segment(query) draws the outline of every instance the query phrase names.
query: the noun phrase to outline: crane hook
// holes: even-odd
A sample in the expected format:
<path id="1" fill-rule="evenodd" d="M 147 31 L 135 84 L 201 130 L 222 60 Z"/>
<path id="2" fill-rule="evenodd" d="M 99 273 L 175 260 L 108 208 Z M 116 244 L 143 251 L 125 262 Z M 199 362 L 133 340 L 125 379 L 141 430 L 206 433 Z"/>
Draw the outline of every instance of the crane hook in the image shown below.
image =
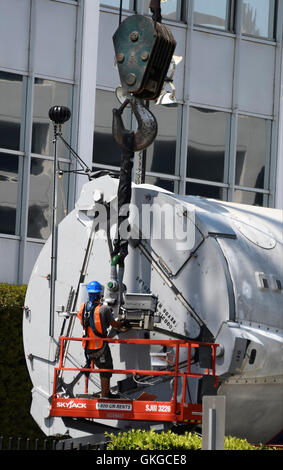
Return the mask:
<path id="1" fill-rule="evenodd" d="M 141 100 L 132 97 L 125 100 L 125 101 L 119 109 L 113 109 L 113 119 L 112 130 L 114 138 L 119 145 L 126 150 L 136 152 L 144 149 L 151 145 L 156 137 L 158 129 L 157 121 L 155 117 L 147 107 L 143 104 Z M 137 120 L 138 128 L 134 133 L 133 145 L 130 149 L 125 145 L 126 140 L 122 138 L 126 135 L 133 132 L 125 129 L 122 119 L 122 114 L 125 108 L 130 103 L 133 112 Z"/>

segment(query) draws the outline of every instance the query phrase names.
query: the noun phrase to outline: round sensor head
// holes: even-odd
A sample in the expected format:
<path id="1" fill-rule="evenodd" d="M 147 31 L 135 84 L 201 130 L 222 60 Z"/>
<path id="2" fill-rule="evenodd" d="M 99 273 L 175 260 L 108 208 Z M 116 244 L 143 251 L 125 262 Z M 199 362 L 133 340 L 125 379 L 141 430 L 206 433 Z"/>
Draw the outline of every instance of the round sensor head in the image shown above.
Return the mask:
<path id="1" fill-rule="evenodd" d="M 71 112 L 69 108 L 64 106 L 54 106 L 49 109 L 49 117 L 54 123 L 58 124 L 62 124 L 66 122 L 70 119 L 71 115 Z"/>

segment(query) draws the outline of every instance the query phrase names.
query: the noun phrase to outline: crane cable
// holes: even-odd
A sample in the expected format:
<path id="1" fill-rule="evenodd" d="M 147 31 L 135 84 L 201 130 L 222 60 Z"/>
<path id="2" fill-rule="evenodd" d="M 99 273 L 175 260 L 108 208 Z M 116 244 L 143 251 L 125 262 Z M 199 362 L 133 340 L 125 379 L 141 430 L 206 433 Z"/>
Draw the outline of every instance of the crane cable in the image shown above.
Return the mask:
<path id="1" fill-rule="evenodd" d="M 119 27 L 122 21 L 122 14 L 123 4 L 123 0 L 120 0 L 119 15 Z"/>

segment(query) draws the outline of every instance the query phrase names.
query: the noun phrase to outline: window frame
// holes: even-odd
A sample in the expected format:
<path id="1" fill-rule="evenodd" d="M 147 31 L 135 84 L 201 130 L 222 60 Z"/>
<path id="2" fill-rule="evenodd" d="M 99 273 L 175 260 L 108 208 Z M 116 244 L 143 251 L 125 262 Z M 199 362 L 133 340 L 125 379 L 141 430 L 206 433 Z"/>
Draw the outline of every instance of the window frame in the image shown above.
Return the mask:
<path id="1" fill-rule="evenodd" d="M 18 171 L 17 194 L 16 219 L 15 224 L 15 234 L 13 235 L 1 232 L 0 234 L 0 238 L 13 238 L 20 239 L 21 235 L 22 219 L 22 213 L 24 209 L 23 195 L 24 179 L 24 169 L 26 158 L 25 148 L 26 136 L 26 123 L 27 117 L 26 108 L 28 84 L 28 77 L 24 72 L 1 69 L 2 73 L 14 74 L 14 75 L 22 77 L 21 84 L 21 98 L 22 96 L 21 105 L 20 127 L 19 148 L 16 150 L 3 147 L 0 147 L 0 159 L 2 154 L 9 155 L 18 157 Z"/>
<path id="2" fill-rule="evenodd" d="M 260 192 L 269 193 L 270 179 L 270 170 L 272 154 L 271 151 L 272 129 L 272 120 L 265 117 L 253 116 L 249 114 L 241 113 L 239 112 L 237 115 L 237 120 L 238 120 L 237 124 L 236 145 L 235 165 L 234 188 L 247 190 L 253 192 L 253 191 Z M 264 175 L 263 188 L 252 187 L 244 185 L 236 184 L 236 173 L 237 157 L 238 141 L 238 137 L 239 125 L 238 127 L 239 120 L 242 116 L 246 118 L 260 119 L 265 122 L 266 130 L 265 152 L 264 165 Z"/>
<path id="3" fill-rule="evenodd" d="M 110 5 L 101 1 L 99 3 L 99 8 L 105 8 L 114 9 L 114 10 L 119 12 L 120 7 L 119 5 L 117 6 Z M 124 8 L 124 5 L 123 7 L 123 11 L 124 11 L 134 12 L 136 9 L 135 0 L 129 0 L 129 10 L 128 8 Z"/>
<path id="4" fill-rule="evenodd" d="M 223 174 L 222 181 L 210 180 L 188 176 L 189 151 L 190 133 L 190 129 L 188 129 L 187 154 L 186 175 L 185 182 L 192 182 L 201 181 L 205 184 L 220 185 L 221 187 L 228 184 L 229 172 L 229 147 L 231 132 L 231 114 L 228 110 L 206 107 L 208 106 L 203 106 L 192 104 L 190 104 L 189 109 L 190 116 L 189 119 L 189 125 L 190 127 L 191 111 L 192 108 L 198 109 L 202 109 L 214 112 L 220 112 L 225 115 L 226 119 L 226 124 L 225 135 L 223 167 Z"/>
<path id="5" fill-rule="evenodd" d="M 48 82 L 52 82 L 57 84 L 66 85 L 70 88 L 70 102 L 64 106 L 68 106 L 71 111 L 71 114 L 73 114 L 74 100 L 74 86 L 73 82 L 69 82 L 62 80 L 56 78 L 56 79 L 48 77 L 43 77 L 36 75 L 33 80 L 33 97 L 31 113 L 31 146 L 30 151 L 31 155 L 36 156 L 46 157 L 47 158 L 51 156 L 50 153 L 38 153 L 32 149 L 33 141 L 34 123 L 35 125 L 34 117 L 35 117 L 34 113 L 35 109 L 35 88 L 37 80 L 42 80 Z M 71 119 L 70 122 L 66 137 L 65 135 L 65 140 L 70 141 L 73 133 L 73 124 Z M 70 152 L 66 150 L 66 156 L 58 156 L 58 160 L 62 161 L 67 159 L 71 162 L 70 156 Z M 49 124 L 48 133 L 52 132 L 51 123 Z M 55 103 L 50 105 L 52 106 L 56 104 Z"/>
<path id="6" fill-rule="evenodd" d="M 29 221 L 30 199 L 30 188 L 27 200 L 27 241 L 41 241 L 45 243 L 51 234 L 51 225 L 50 228 L 50 232 L 47 238 L 33 237 L 28 235 L 29 231 Z M 41 155 L 30 153 L 30 160 L 29 183 L 29 189 L 31 185 L 30 183 L 31 179 L 31 168 L 32 160 L 38 160 L 49 161 L 53 164 L 54 160 L 54 157 Z M 66 193 L 64 195 L 64 199 L 66 199 L 61 201 L 66 204 L 65 206 L 68 213 L 69 200 L 70 188 L 70 174 L 66 173 L 68 176 L 68 180 L 66 185 L 67 189 Z M 71 164 L 69 159 L 58 158 L 58 164 L 62 163 L 69 169 Z M 50 182 L 53 184 L 53 174 Z M 61 221 L 67 214 L 66 214 L 59 220 Z M 63 187 L 64 192 L 64 183 L 62 183 Z M 58 193 L 59 191 L 59 183 L 58 185 Z M 60 198 L 58 196 L 58 203 Z M 52 193 L 51 194 L 51 200 L 52 198 Z M 52 211 L 52 207 L 50 206 L 50 207 Z M 53 165 L 52 166 L 53 171 Z M 64 208 L 63 211 L 64 213 Z"/>
<path id="7" fill-rule="evenodd" d="M 169 21 L 172 22 L 176 22 L 181 23 L 179 22 L 184 22 L 185 14 L 187 6 L 187 2 L 183 0 L 176 0 L 176 18 L 174 19 L 162 15 L 162 6 L 161 4 L 161 9 L 162 21 L 165 22 Z M 140 0 L 136 0 L 136 8 L 138 8 L 141 14 L 145 15 L 146 16 L 150 16 L 150 12 L 146 11 L 144 1 L 142 7 L 138 5 Z"/>
<path id="8" fill-rule="evenodd" d="M 269 0 L 272 2 L 272 6 L 269 10 L 268 27 L 268 36 L 254 35 L 256 34 L 248 33 L 244 33 L 243 30 L 243 21 L 244 5 L 244 1 L 246 0 L 242 0 L 242 4 L 241 25 L 241 35 L 245 38 L 251 38 L 271 42 L 269 41 L 273 42 L 276 40 L 277 20 L 278 3 L 277 0 Z"/>
<path id="9" fill-rule="evenodd" d="M 226 0 L 226 9 L 225 24 L 225 28 L 223 29 L 216 26 L 212 26 L 204 25 L 197 23 L 196 24 L 194 20 L 195 10 L 194 8 L 192 12 L 193 17 L 192 22 L 193 20 L 193 25 L 194 29 L 202 28 L 207 30 L 211 30 L 216 32 L 227 33 L 235 33 L 236 13 L 236 0 Z"/>

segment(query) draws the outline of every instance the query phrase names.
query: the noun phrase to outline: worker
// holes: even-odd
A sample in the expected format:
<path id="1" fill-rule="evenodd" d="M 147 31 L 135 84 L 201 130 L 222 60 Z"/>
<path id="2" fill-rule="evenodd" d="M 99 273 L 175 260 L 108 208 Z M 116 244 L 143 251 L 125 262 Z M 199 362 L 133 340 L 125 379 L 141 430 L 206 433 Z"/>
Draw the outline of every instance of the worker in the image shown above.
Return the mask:
<path id="1" fill-rule="evenodd" d="M 103 340 L 107 335 L 107 329 L 111 326 L 116 329 L 123 331 L 128 331 L 129 327 L 129 323 L 125 320 L 120 320 L 116 321 L 113 316 L 112 310 L 107 306 L 101 304 L 102 288 L 101 284 L 97 281 L 92 281 L 87 285 L 88 301 L 81 304 L 80 309 L 77 315 L 84 329 L 85 337 L 91 338 L 88 341 L 83 339 L 83 345 L 88 362 L 93 361 L 97 368 L 102 369 L 113 369 L 113 363 L 111 353 L 108 342 Z M 110 390 L 110 380 L 112 372 L 100 372 L 101 390 L 101 398 L 119 398 L 118 394 L 112 394 Z"/>

